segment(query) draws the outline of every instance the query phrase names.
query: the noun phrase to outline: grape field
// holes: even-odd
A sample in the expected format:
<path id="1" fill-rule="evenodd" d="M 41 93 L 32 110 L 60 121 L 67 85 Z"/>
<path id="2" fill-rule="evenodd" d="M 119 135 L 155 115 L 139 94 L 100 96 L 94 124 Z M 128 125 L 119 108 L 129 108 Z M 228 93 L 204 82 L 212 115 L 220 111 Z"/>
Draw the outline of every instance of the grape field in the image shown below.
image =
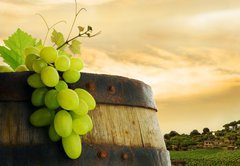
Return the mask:
<path id="1" fill-rule="evenodd" d="M 240 150 L 230 150 L 232 151 L 226 150 L 211 150 L 199 149 L 199 150 L 179 151 L 170 151 L 171 159 L 173 161 L 179 160 L 181 161 L 185 161 L 187 166 L 240 166 Z"/>

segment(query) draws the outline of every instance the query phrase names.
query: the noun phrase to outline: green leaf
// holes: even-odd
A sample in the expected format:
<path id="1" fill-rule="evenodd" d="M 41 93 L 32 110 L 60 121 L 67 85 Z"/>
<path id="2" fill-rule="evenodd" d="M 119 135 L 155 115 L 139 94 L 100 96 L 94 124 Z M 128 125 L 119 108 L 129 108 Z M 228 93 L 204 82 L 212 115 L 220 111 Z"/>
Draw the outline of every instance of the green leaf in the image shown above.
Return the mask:
<path id="1" fill-rule="evenodd" d="M 10 50 L 3 46 L 0 46 L 0 52 L 2 59 L 3 57 L 4 62 L 5 62 L 10 65 L 11 68 L 15 70 L 20 64 L 21 66 L 21 64 L 18 60 L 17 62 L 17 58 L 16 58 L 18 55 L 17 56 L 15 52 Z"/>
<path id="2" fill-rule="evenodd" d="M 74 54 L 80 54 L 80 45 L 81 43 L 77 40 L 73 40 L 71 43 L 71 46 L 70 44 L 69 48 Z"/>
<path id="3" fill-rule="evenodd" d="M 36 41 L 37 40 L 31 37 L 33 36 L 30 35 L 18 28 L 16 32 L 11 35 L 7 40 L 4 40 L 5 45 L 10 49 L 11 55 L 13 59 L 21 64 L 24 64 L 25 59 L 24 54 L 24 49 L 27 47 L 34 46 Z M 12 66 L 11 64 L 8 65 Z M 5 56 L 7 55 L 2 55 Z"/>
<path id="4" fill-rule="evenodd" d="M 37 46 L 43 46 L 42 41 L 41 39 L 37 41 L 35 45 L 35 46 L 39 47 Z"/>
<path id="5" fill-rule="evenodd" d="M 52 33 L 51 40 L 51 41 L 57 45 L 58 47 L 62 45 L 63 43 L 64 45 L 65 40 L 64 42 L 64 37 L 62 33 L 60 32 L 58 32 L 54 29 Z"/>
<path id="6" fill-rule="evenodd" d="M 84 31 L 84 27 L 80 26 L 78 26 L 79 32 L 80 32 Z"/>

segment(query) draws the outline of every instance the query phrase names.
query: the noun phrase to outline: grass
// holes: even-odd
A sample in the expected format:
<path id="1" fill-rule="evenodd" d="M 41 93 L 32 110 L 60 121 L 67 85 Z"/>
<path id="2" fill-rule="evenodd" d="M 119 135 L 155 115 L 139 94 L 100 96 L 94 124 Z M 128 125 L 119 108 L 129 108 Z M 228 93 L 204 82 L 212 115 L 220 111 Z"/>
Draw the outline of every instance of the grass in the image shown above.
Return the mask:
<path id="1" fill-rule="evenodd" d="M 234 150 L 230 151 L 228 150 L 208 149 L 197 149 L 199 150 L 180 151 L 170 151 L 171 160 L 173 161 L 176 160 L 182 160 L 186 161 L 186 165 L 193 166 L 236 166 L 240 166 L 240 150 Z"/>

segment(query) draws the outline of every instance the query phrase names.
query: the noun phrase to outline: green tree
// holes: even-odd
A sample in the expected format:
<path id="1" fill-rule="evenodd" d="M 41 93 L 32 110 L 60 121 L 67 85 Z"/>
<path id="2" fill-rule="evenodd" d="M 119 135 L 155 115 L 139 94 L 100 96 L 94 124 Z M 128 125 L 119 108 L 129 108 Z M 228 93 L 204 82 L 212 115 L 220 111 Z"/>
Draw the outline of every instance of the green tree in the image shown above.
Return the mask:
<path id="1" fill-rule="evenodd" d="M 215 133 L 216 138 L 217 137 L 221 137 L 225 135 L 225 130 L 217 130 Z"/>
<path id="2" fill-rule="evenodd" d="M 210 132 L 209 128 L 205 127 L 204 129 L 203 127 L 203 134 L 208 134 Z"/>
<path id="3" fill-rule="evenodd" d="M 180 134 L 175 131 L 171 131 L 169 134 L 170 138 L 174 137 L 175 136 L 179 135 Z"/>
<path id="4" fill-rule="evenodd" d="M 189 146 L 198 144 L 193 140 L 192 139 L 190 136 L 186 135 L 177 135 L 175 136 L 170 139 L 170 143 L 171 145 L 175 145 L 176 146 L 178 150 L 186 150 L 190 147 Z"/>
<path id="5" fill-rule="evenodd" d="M 171 138 L 169 134 L 165 134 L 164 137 L 165 140 L 169 140 Z"/>
<path id="6" fill-rule="evenodd" d="M 229 123 L 229 127 L 233 128 L 232 129 L 232 130 L 236 130 L 237 126 L 237 121 L 234 121 Z"/>
<path id="7" fill-rule="evenodd" d="M 224 124 L 223 126 L 227 132 L 228 130 L 229 132 L 229 124 Z"/>
<path id="8" fill-rule="evenodd" d="M 238 120 L 237 123 L 237 129 L 240 129 L 240 120 Z"/>
<path id="9" fill-rule="evenodd" d="M 237 139 L 238 140 L 234 143 L 239 147 L 240 147 L 240 139 Z"/>
<path id="10" fill-rule="evenodd" d="M 228 132 L 226 135 L 226 137 L 230 140 L 236 141 L 237 139 L 238 134 L 235 132 Z"/>
<path id="11" fill-rule="evenodd" d="M 191 131 L 190 136 L 202 135 L 197 131 L 199 130 L 193 129 L 195 130 Z"/>

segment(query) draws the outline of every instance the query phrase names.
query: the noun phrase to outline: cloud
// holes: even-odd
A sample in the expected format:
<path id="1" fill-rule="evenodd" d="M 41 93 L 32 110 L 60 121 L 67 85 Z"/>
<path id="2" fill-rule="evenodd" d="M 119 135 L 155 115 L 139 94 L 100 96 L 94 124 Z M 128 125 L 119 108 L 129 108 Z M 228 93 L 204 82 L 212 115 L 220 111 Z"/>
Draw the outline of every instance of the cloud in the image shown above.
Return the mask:
<path id="1" fill-rule="evenodd" d="M 158 115 L 162 129 L 162 133 L 167 133 L 172 130 L 176 130 L 180 133 L 190 133 L 193 129 L 197 129 L 201 132 L 204 127 L 209 127 L 211 131 L 222 129 L 222 125 L 231 121 L 237 120 L 240 115 L 239 111 L 240 107 L 238 100 L 240 93 L 240 87 L 238 82 L 238 85 L 225 87 L 221 86 L 215 87 L 215 89 L 209 90 L 208 95 L 198 95 L 200 94 L 192 95 L 187 95 L 180 97 L 175 98 L 171 98 L 171 100 L 162 100 L 164 99 L 157 100 L 158 106 Z"/>
<path id="2" fill-rule="evenodd" d="M 7 2 L 13 4 L 23 5 L 28 4 L 54 4 L 71 3 L 75 3 L 75 1 L 73 0 L 57 0 L 59 1 L 53 0 L 34 0 L 36 1 L 28 0 L 12 0 L 10 1 L 6 0 L 2 0 L 2 2 Z M 113 0 L 77 0 L 78 3 L 88 5 L 96 5 L 106 3 L 111 1 L 115 1 Z"/>
<path id="3" fill-rule="evenodd" d="M 234 75 L 238 77 L 239 75 L 240 77 L 240 71 L 238 70 L 239 71 L 226 69 L 221 68 L 217 68 L 216 71 L 217 72 L 221 74 L 222 75 Z"/>

